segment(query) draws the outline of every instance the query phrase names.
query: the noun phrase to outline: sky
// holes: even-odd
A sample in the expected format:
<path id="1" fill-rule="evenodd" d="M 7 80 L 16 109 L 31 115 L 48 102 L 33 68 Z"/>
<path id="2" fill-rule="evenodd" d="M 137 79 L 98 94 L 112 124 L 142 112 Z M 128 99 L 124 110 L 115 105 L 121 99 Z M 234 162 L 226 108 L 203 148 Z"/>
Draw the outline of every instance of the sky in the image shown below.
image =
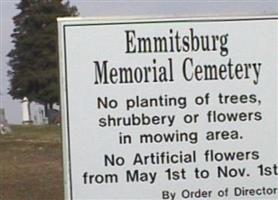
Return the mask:
<path id="1" fill-rule="evenodd" d="M 81 17 L 139 17 L 137 18 L 144 17 L 174 17 L 179 18 L 206 16 L 221 16 L 272 15 L 278 15 L 278 0 L 170 0 L 99 0 L 72 0 L 69 2 L 77 7 Z M 21 1 L 18 0 L 0 0 L 0 64 L 0 108 L 4 108 L 6 113 L 6 117 L 9 123 L 14 124 L 20 124 L 22 120 L 21 113 L 21 105 L 19 100 L 14 100 L 7 94 L 9 86 L 9 79 L 7 76 L 7 71 L 9 70 L 7 54 L 13 47 L 10 36 L 14 27 L 12 17 L 19 13 L 15 5 Z"/>

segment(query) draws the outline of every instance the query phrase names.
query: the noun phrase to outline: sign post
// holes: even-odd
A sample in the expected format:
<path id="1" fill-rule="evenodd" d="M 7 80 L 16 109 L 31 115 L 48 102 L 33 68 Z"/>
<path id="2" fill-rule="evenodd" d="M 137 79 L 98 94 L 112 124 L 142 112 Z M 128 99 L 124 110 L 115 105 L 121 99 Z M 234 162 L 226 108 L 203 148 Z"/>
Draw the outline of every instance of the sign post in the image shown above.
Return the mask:
<path id="1" fill-rule="evenodd" d="M 61 89 L 63 116 L 63 136 L 66 194 L 68 199 L 245 199 L 278 199 L 278 119 L 277 97 L 278 91 L 277 77 L 278 73 L 278 16 L 264 16 L 259 17 L 189 19 L 117 20 L 59 19 Z"/>

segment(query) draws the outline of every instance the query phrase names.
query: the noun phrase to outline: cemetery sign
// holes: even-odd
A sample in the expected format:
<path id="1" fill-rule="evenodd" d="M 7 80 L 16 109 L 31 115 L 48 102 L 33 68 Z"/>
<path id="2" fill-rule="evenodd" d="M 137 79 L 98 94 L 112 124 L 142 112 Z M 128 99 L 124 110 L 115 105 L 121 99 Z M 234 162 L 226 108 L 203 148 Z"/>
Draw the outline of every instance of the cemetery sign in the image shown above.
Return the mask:
<path id="1" fill-rule="evenodd" d="M 278 69 L 278 16 L 273 16 L 251 17 L 178 19 L 134 19 L 106 20 L 66 18 L 58 19 L 59 35 L 62 112 L 63 116 L 63 138 L 66 199 L 239 199 L 278 199 L 278 193 L 278 86 L 277 81 Z"/>

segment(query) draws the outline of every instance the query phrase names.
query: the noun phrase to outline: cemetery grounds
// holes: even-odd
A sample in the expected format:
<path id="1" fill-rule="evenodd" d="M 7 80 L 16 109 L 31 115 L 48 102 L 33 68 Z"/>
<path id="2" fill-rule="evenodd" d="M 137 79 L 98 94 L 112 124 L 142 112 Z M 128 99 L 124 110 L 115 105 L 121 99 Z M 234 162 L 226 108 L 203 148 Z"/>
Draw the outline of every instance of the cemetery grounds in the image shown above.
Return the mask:
<path id="1" fill-rule="evenodd" d="M 5 135 L 0 135 L 0 200 L 63 200 L 63 180 L 62 157 L 61 131 L 59 126 L 24 126 L 19 125 L 15 126 L 11 126 L 13 133 Z"/>

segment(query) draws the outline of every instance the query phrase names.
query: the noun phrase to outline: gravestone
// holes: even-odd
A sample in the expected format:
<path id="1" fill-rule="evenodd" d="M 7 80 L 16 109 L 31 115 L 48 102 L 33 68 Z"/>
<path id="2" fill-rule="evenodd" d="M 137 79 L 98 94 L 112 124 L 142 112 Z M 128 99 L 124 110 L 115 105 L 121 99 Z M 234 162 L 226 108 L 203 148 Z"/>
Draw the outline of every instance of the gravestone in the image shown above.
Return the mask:
<path id="1" fill-rule="evenodd" d="M 0 108 L 0 134 L 6 134 L 11 132 L 11 128 L 9 126 L 5 116 L 5 110 L 2 108 Z"/>
<path id="2" fill-rule="evenodd" d="M 34 124 L 37 125 L 43 125 L 45 124 L 44 119 L 45 119 L 44 115 L 44 111 L 43 109 L 39 107 L 39 109 L 38 107 L 35 111 L 34 118 Z"/>
<path id="3" fill-rule="evenodd" d="M 32 124 L 31 116 L 30 107 L 30 103 L 27 97 L 24 97 L 21 103 L 22 103 L 22 123 L 25 124 Z"/>

